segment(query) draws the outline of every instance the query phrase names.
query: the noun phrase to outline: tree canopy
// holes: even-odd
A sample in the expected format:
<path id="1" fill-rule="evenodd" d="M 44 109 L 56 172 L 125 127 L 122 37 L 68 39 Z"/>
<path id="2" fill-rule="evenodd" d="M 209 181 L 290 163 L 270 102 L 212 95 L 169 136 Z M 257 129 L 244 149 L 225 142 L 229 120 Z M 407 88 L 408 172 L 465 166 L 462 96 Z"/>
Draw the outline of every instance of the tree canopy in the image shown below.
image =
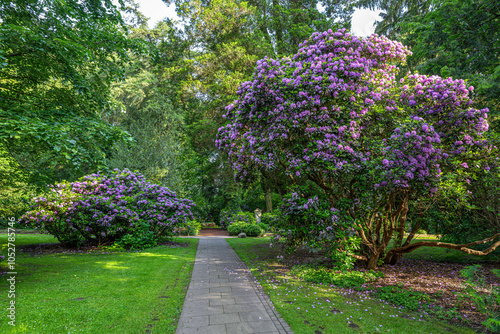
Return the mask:
<path id="1" fill-rule="evenodd" d="M 76 176 L 105 166 L 104 159 L 107 152 L 114 142 L 127 139 L 128 135 L 111 124 L 101 121 L 100 117 L 110 110 L 110 83 L 123 78 L 123 66 L 128 59 L 128 51 L 140 47 L 137 42 L 129 39 L 118 9 L 111 1 L 39 1 L 17 0 L 0 3 L 0 116 L 0 153 L 12 162 L 12 166 L 28 175 L 31 183 L 41 185 L 63 177 Z M 1 179 L 10 179 L 9 174 Z"/>

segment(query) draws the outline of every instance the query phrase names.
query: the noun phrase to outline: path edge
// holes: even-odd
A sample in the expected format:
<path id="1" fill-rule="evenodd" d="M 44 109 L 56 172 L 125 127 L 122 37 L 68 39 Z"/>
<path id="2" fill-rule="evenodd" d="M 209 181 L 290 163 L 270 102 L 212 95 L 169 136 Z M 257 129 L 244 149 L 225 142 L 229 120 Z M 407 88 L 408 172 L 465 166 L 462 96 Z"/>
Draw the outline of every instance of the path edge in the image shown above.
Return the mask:
<path id="1" fill-rule="evenodd" d="M 253 274 L 250 269 L 246 264 L 237 254 L 228 242 L 225 240 L 234 256 L 243 264 L 244 268 L 248 271 L 249 276 L 249 281 L 253 288 L 259 292 L 258 296 L 279 332 L 285 334 L 293 334 L 292 330 L 288 324 L 281 316 L 275 308 L 272 302 L 269 297 L 265 292 L 262 287 Z"/>

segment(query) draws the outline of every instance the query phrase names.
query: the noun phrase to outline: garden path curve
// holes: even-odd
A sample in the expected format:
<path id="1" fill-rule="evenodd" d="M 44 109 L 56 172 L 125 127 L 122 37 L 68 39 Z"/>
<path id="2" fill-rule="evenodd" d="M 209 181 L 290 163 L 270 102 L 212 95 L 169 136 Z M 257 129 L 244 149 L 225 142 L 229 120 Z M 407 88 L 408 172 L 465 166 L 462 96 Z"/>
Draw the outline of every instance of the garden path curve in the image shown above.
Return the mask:
<path id="1" fill-rule="evenodd" d="M 226 241 L 224 236 L 200 236 L 199 242 L 192 276 L 177 329 L 176 334 L 244 334 L 248 333 L 271 334 L 288 334 L 292 332 L 287 323 L 280 317 L 248 268 L 240 259 Z"/>

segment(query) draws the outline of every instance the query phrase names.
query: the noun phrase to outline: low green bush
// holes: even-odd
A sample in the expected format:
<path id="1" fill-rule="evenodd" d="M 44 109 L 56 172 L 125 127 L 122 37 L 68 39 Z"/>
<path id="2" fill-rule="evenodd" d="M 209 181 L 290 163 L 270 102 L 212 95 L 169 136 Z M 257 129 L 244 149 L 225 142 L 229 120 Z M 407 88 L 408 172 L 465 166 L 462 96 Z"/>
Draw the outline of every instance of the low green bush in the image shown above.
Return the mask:
<path id="1" fill-rule="evenodd" d="M 144 249 L 153 247 L 157 245 L 157 242 L 155 238 L 154 232 L 149 230 L 147 224 L 141 223 L 137 223 L 135 231 L 131 234 L 126 234 L 119 240 L 114 243 L 117 246 L 125 249 L 136 250 Z M 138 227 L 139 224 L 143 225 L 142 227 Z"/>
<path id="2" fill-rule="evenodd" d="M 231 235 L 234 236 L 239 234 L 239 233 L 243 232 L 243 227 L 249 224 L 245 223 L 247 222 L 240 221 L 238 222 L 233 223 L 227 228 L 227 232 Z"/>
<path id="3" fill-rule="evenodd" d="M 232 224 L 227 228 L 228 233 L 231 235 L 235 236 L 242 232 L 244 233 L 249 237 L 256 237 L 261 235 L 265 232 L 258 225 L 254 224 L 249 224 L 245 222 L 240 221 Z"/>
<path id="4" fill-rule="evenodd" d="M 461 299 L 468 299 L 472 301 L 480 312 L 486 315 L 487 319 L 483 324 L 493 333 L 500 333 L 500 286 L 488 286 L 483 277 L 480 276 L 480 271 L 481 265 L 473 265 L 464 268 L 460 273 L 466 280 L 464 284 L 465 288 L 465 293 L 461 295 Z M 500 269 L 493 269 L 492 272 L 500 278 Z M 490 293 L 480 293 L 481 290 L 486 290 L 490 288 Z"/>
<path id="5" fill-rule="evenodd" d="M 261 222 L 261 223 L 256 224 L 265 232 L 269 231 L 269 225 Z"/>
<path id="6" fill-rule="evenodd" d="M 182 235 L 191 236 L 197 236 L 202 227 L 201 222 L 200 224 L 197 220 L 193 220 L 188 222 L 180 229 L 180 234 Z"/>
<path id="7" fill-rule="evenodd" d="M 377 297 L 395 305 L 401 306 L 410 311 L 414 311 L 420 308 L 423 303 L 430 301 L 430 297 L 426 294 L 422 292 L 418 291 L 410 290 L 403 289 L 399 284 L 394 286 L 388 286 L 382 287 L 377 289 Z"/>
<path id="8" fill-rule="evenodd" d="M 249 237 L 256 237 L 261 236 L 264 232 L 264 230 L 262 228 L 255 224 L 245 224 L 247 225 L 243 227 L 242 232 L 246 234 Z"/>
<path id="9" fill-rule="evenodd" d="M 336 286 L 342 288 L 359 288 L 363 285 L 369 282 L 374 281 L 378 278 L 383 276 L 382 273 L 371 270 L 367 272 L 355 271 L 337 271 L 325 268 L 313 268 L 306 266 L 300 265 L 293 268 L 294 275 L 310 282 Z"/>

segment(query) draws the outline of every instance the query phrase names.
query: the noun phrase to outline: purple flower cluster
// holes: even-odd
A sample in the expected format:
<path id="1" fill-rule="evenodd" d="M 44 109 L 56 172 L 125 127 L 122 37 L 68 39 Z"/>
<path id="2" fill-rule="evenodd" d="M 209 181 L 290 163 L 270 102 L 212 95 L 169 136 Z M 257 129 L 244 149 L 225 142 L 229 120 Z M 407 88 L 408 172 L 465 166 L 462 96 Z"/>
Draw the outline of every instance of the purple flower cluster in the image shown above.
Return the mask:
<path id="1" fill-rule="evenodd" d="M 44 228 L 64 243 L 68 243 L 85 240 L 91 243 L 106 243 L 118 240 L 124 236 L 141 230 L 141 233 L 152 232 L 156 238 L 162 235 L 172 235 L 175 228 L 183 224 L 187 220 L 192 218 L 191 209 L 193 205 L 192 201 L 178 198 L 175 193 L 164 187 L 146 181 L 142 175 L 133 173 L 126 169 L 122 171 L 116 169 L 110 176 L 99 173 L 86 176 L 76 182 L 69 183 L 65 182 L 56 184 L 48 196 L 35 198 L 33 209 L 20 218 L 20 222 L 29 222 L 40 228 Z"/>
<path id="2" fill-rule="evenodd" d="M 441 175 L 441 171 L 439 162 L 442 158 L 440 146 L 441 142 L 440 137 L 435 131 L 432 125 L 427 124 L 421 117 L 413 116 L 407 121 L 402 123 L 399 127 L 395 129 L 393 134 L 389 139 L 385 141 L 385 153 L 382 157 L 383 181 L 379 184 L 375 184 L 375 188 L 382 186 L 386 186 L 390 183 L 400 187 L 407 187 L 414 181 L 420 182 L 426 186 L 437 183 Z M 435 188 L 430 191 L 434 192 Z"/>
<path id="3" fill-rule="evenodd" d="M 411 74 L 400 80 L 396 80 L 397 63 L 403 63 L 410 51 L 400 43 L 375 35 L 363 39 L 350 35 L 344 30 L 315 33 L 301 45 L 297 55 L 279 60 L 265 58 L 257 62 L 253 80 L 242 84 L 238 91 L 239 99 L 226 108 L 229 124 L 219 129 L 216 145 L 227 153 L 238 178 L 243 181 L 249 178 L 253 167 L 284 171 L 288 175 L 306 177 L 313 175 L 315 180 L 334 180 L 346 173 L 363 175 L 367 172 L 382 170 L 380 177 L 374 177 L 368 188 L 374 190 L 415 187 L 432 193 L 435 189 L 443 165 L 453 162 L 454 168 L 465 168 L 462 161 L 469 152 L 482 149 L 486 143 L 482 135 L 488 128 L 487 110 L 471 109 L 470 91 L 474 88 L 466 86 L 464 81 Z"/>

